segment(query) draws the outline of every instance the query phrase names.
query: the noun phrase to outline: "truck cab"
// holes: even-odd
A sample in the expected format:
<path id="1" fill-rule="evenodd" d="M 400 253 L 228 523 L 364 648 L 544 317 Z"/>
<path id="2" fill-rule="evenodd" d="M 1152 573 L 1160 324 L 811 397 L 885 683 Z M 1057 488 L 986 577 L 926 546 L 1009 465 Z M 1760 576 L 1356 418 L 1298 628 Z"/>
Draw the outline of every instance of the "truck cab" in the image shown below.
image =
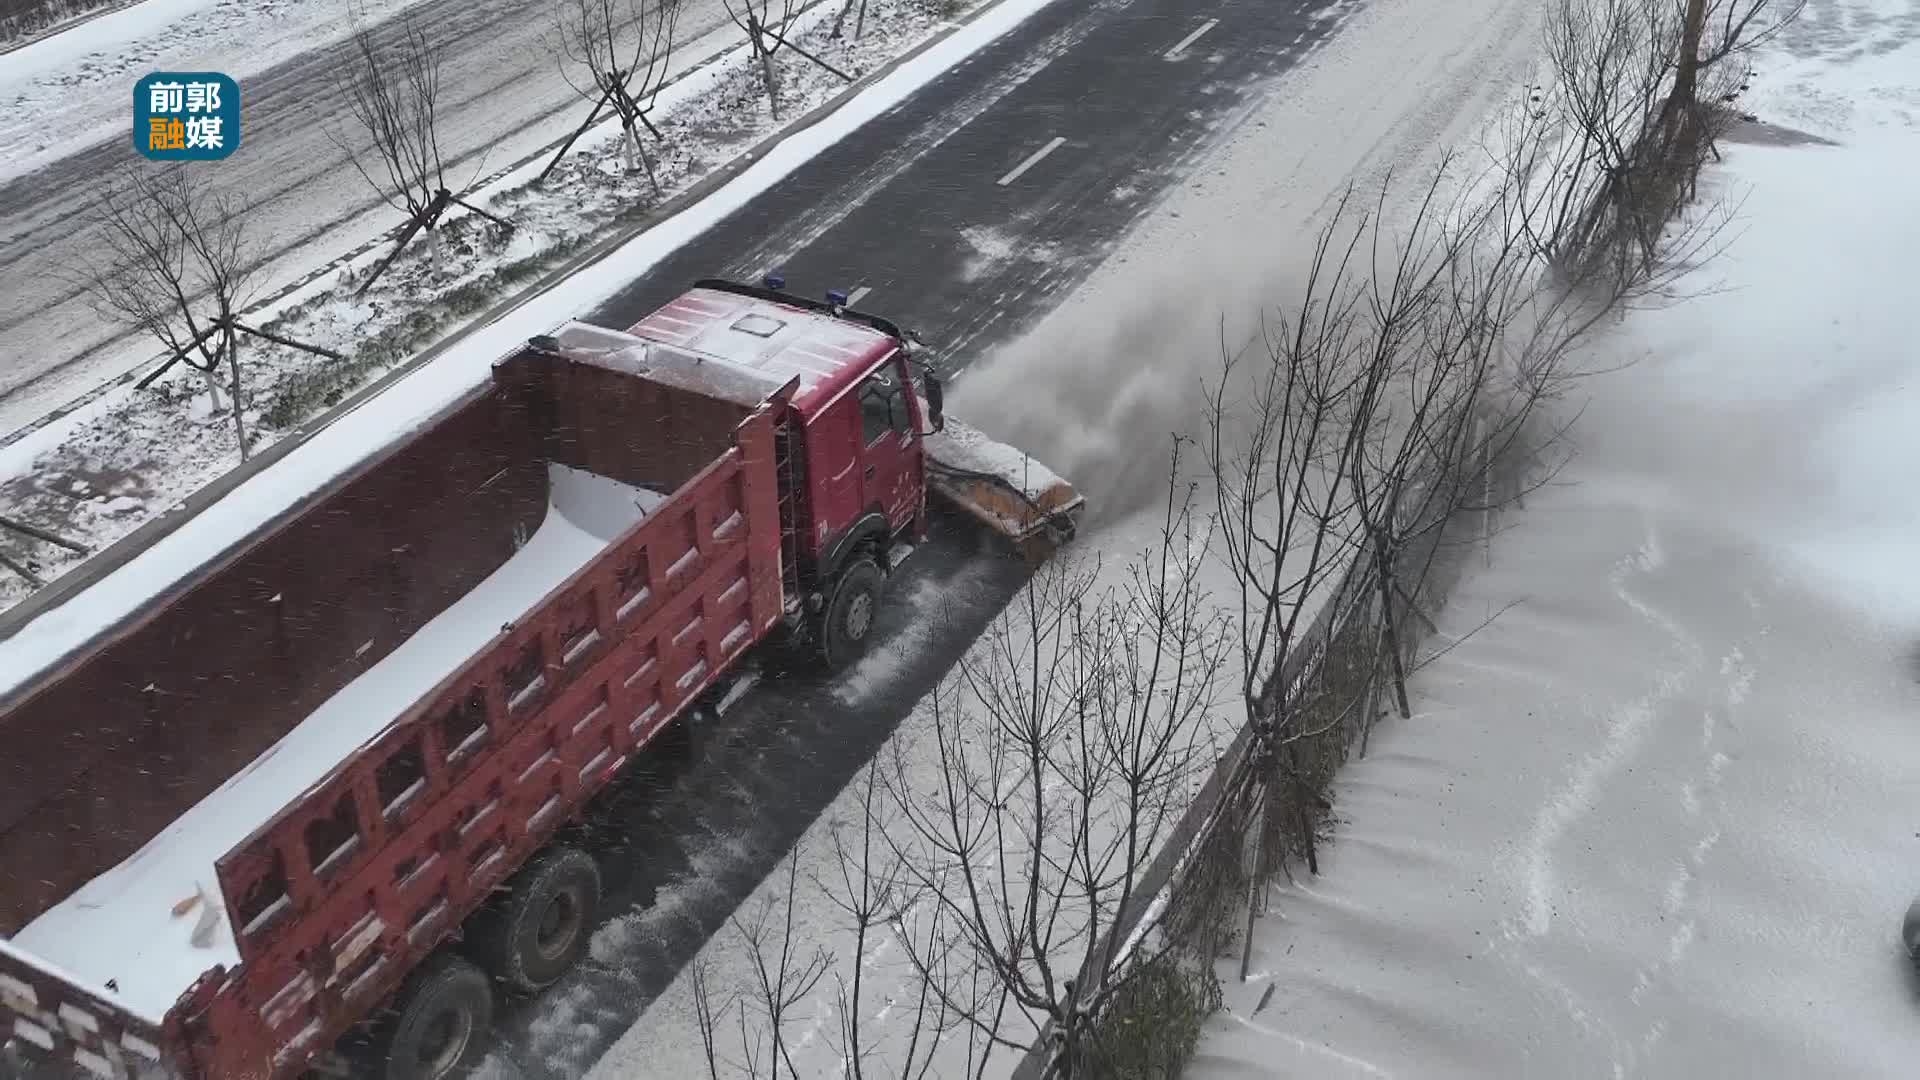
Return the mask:
<path id="1" fill-rule="evenodd" d="M 774 389 L 794 383 L 778 433 L 783 527 L 783 572 L 797 623 L 815 622 L 814 637 L 831 638 L 837 592 L 850 577 L 861 592 L 878 583 L 861 562 L 883 572 L 899 545 L 921 541 L 926 534 L 927 459 L 924 440 L 942 426 L 939 380 L 916 368 L 908 335 L 886 320 L 850 310 L 839 292 L 819 302 L 785 292 L 776 276 L 760 287 L 708 278 L 629 329 L 628 334 L 647 343 L 653 364 L 678 360 L 717 378 L 744 378 Z M 833 641 L 820 641 L 831 663 L 837 650 Z M 873 598 L 852 597 L 847 602 L 870 609 Z"/>

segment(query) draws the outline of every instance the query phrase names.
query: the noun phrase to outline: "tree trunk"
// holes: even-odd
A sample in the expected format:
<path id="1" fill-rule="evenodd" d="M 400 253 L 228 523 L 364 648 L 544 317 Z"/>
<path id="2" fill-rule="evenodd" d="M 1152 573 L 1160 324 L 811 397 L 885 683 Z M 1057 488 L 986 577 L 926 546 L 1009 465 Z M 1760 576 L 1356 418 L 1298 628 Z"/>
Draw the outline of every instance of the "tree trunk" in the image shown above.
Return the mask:
<path id="1" fill-rule="evenodd" d="M 1301 833 L 1309 873 L 1315 876 L 1319 874 L 1317 855 L 1317 844 L 1312 816 L 1308 807 L 1309 798 L 1312 794 L 1303 771 L 1297 743 L 1288 742 L 1285 747 L 1292 794 L 1295 800 L 1295 810 L 1297 825 Z"/>
<path id="2" fill-rule="evenodd" d="M 1269 808 L 1272 801 L 1270 777 L 1264 775 L 1258 779 L 1256 795 L 1256 811 L 1251 830 L 1253 849 L 1249 863 L 1247 889 L 1244 901 L 1246 910 L 1243 930 L 1239 975 L 1241 981 L 1246 981 L 1250 968 L 1254 925 L 1258 912 L 1258 901 L 1265 878 L 1265 838 Z"/>
<path id="3" fill-rule="evenodd" d="M 1381 607 L 1383 639 L 1390 662 L 1397 704 L 1402 719 L 1406 721 L 1411 716 L 1402 646 L 1397 632 L 1393 601 L 1392 561 L 1384 541 L 1376 534 L 1374 542 L 1376 566 L 1375 572 Z"/>
<path id="4" fill-rule="evenodd" d="M 201 371 L 205 379 L 210 399 L 210 415 L 217 415 L 221 408 L 220 380 L 217 369 L 217 365 L 213 365 Z"/>
<path id="5" fill-rule="evenodd" d="M 1381 673 L 1380 659 L 1385 640 L 1384 633 L 1376 632 L 1369 649 L 1367 674 L 1363 696 L 1363 724 L 1358 756 L 1364 759 L 1368 753 L 1371 730 L 1378 717 L 1379 680 Z"/>
<path id="6" fill-rule="evenodd" d="M 639 170 L 640 149 L 634 121 L 630 116 L 623 116 L 623 127 L 624 137 L 623 141 L 624 163 L 625 170 L 630 173 Z"/>
<path id="7" fill-rule="evenodd" d="M 233 419 L 242 463 L 250 458 L 247 429 L 244 413 L 244 397 L 240 363 L 238 357 L 237 338 L 230 324 L 224 332 L 225 346 L 230 375 L 229 395 L 231 399 Z"/>
<path id="8" fill-rule="evenodd" d="M 640 161 L 646 172 L 652 192 L 656 200 L 663 198 L 664 193 L 659 180 L 654 162 L 644 147 L 638 145 L 636 139 L 636 148 Z"/>
<path id="9" fill-rule="evenodd" d="M 1685 13 L 1680 52 L 1677 62 L 1674 91 L 1670 100 L 1676 111 L 1670 122 L 1683 123 L 1697 103 L 1698 60 L 1706 13 L 1706 0 L 1688 0 Z"/>
<path id="10" fill-rule="evenodd" d="M 759 58 L 763 80 L 768 96 L 771 117 L 776 124 L 781 122 L 777 82 L 771 51 L 766 48 L 760 35 L 756 35 L 754 42 Z"/>

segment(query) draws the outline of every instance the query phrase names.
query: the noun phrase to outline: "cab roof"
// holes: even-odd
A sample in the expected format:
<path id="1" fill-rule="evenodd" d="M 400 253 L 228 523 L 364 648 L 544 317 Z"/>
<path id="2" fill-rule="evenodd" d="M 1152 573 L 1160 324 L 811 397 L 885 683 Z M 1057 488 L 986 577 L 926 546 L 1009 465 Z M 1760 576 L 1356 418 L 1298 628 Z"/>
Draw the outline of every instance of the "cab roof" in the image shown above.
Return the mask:
<path id="1" fill-rule="evenodd" d="M 702 283 L 634 325 L 628 333 L 648 345 L 648 353 L 679 354 L 654 358 L 685 370 L 685 360 L 691 360 L 695 370 L 711 365 L 724 382 L 759 384 L 762 399 L 798 376 L 801 384 L 791 403 L 804 416 L 811 416 L 903 344 L 896 330 L 883 321 L 856 314 L 842 316 L 823 305 L 751 287 Z"/>

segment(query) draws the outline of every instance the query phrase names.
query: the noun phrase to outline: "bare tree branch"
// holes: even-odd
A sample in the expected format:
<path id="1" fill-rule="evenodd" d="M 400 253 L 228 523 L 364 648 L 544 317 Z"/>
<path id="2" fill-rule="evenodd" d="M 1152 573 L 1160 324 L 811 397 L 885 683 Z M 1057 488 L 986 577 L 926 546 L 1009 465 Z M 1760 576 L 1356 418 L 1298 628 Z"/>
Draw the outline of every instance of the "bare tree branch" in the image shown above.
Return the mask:
<path id="1" fill-rule="evenodd" d="M 353 61 L 336 73 L 337 92 L 370 145 L 364 145 L 331 126 L 325 130 L 363 179 L 391 206 L 408 215 L 391 252 L 362 281 L 355 294 L 362 294 L 385 273 L 416 233 L 424 230 L 431 234 L 449 206 L 458 201 L 510 229 L 511 222 L 479 210 L 459 197 L 484 166 L 484 159 L 476 163 L 473 175 L 461 184 L 449 184 L 439 137 L 438 108 L 441 90 L 442 50 L 411 11 L 404 11 L 379 29 L 366 25 L 355 15 L 356 29 L 352 37 Z M 394 39 L 383 44 L 382 35 Z"/>
<path id="2" fill-rule="evenodd" d="M 248 399 L 239 358 L 236 316 L 253 298 L 259 279 L 261 246 L 248 227 L 245 202 L 237 193 L 213 187 L 207 172 L 175 165 L 156 168 L 133 166 L 109 183 L 95 206 L 104 226 L 102 251 L 85 265 L 79 280 L 102 317 L 127 323 L 157 340 L 173 356 L 146 381 L 150 382 L 179 360 L 205 374 L 214 412 L 221 412 L 220 392 L 224 385 L 241 460 L 248 458 L 251 449 L 245 413 Z"/>
<path id="3" fill-rule="evenodd" d="M 581 97 L 593 103 L 593 109 L 579 131 L 562 146 L 542 177 L 552 169 L 603 107 L 610 106 L 621 121 L 628 171 L 645 170 L 656 199 L 662 194 L 655 165 L 640 141 L 637 129 L 642 125 L 657 140 L 663 137 L 647 117 L 668 74 L 681 0 L 555 0 L 557 37 L 562 74 Z"/>
<path id="4" fill-rule="evenodd" d="M 729 17 L 746 37 L 755 57 L 768 99 L 771 118 L 778 123 L 782 118 L 778 79 L 774 59 L 776 53 L 784 46 L 844 81 L 852 82 L 852 77 L 838 70 L 819 57 L 789 41 L 789 32 L 800 9 L 794 0 L 721 0 Z"/>

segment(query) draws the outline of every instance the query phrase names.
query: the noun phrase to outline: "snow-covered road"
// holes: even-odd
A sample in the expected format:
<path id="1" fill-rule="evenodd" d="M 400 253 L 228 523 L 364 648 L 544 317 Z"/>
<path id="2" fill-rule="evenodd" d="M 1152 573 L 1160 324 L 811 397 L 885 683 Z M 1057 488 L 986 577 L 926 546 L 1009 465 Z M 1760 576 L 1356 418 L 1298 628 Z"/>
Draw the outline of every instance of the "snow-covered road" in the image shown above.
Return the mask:
<path id="1" fill-rule="evenodd" d="M 128 87 L 150 70 L 221 70 L 238 77 L 243 91 L 242 148 L 220 165 L 220 182 L 245 193 L 272 258 L 262 294 L 378 236 L 398 222 L 339 151 L 333 137 L 359 138 L 336 107 L 333 74 L 344 58 L 354 10 L 386 37 L 398 28 L 378 21 L 409 8 L 444 52 L 438 127 L 450 179 L 461 183 L 501 168 L 570 133 L 588 109 L 563 76 L 553 35 L 554 6 L 508 0 L 384 0 L 149 0 L 7 54 L 0 62 L 0 433 L 10 432 L 154 355 L 153 346 L 102 322 L 87 305 L 75 275 L 96 235 L 88 207 L 102 177 L 136 157 L 126 138 Z M 719 0 L 683 0 L 673 71 L 685 71 L 741 38 Z"/>
<path id="2" fill-rule="evenodd" d="M 1596 361 L 1637 360 L 1633 367 L 1589 381 L 1573 464 L 1517 512 L 1451 598 L 1435 648 L 1513 602 L 1519 603 L 1417 676 L 1414 719 L 1386 723 L 1336 786 L 1337 832 L 1317 879 L 1275 885 L 1256 934 L 1253 980 L 1227 988 L 1227 1011 L 1212 1022 L 1190 1077 L 1345 1076 L 1911 1076 L 1920 1053 L 1920 983 L 1899 942 L 1900 919 L 1920 884 L 1920 580 L 1912 555 L 1920 508 L 1911 480 L 1920 389 L 1911 342 L 1912 253 L 1920 247 L 1920 214 L 1908 188 L 1920 150 L 1920 8 L 1907 0 L 1813 0 L 1803 21 L 1759 62 L 1760 117 L 1837 141 L 1782 145 L 1778 132 L 1750 132 L 1711 181 L 1741 212 L 1728 254 L 1692 285 L 1725 287 L 1666 310 L 1635 313 Z"/>

